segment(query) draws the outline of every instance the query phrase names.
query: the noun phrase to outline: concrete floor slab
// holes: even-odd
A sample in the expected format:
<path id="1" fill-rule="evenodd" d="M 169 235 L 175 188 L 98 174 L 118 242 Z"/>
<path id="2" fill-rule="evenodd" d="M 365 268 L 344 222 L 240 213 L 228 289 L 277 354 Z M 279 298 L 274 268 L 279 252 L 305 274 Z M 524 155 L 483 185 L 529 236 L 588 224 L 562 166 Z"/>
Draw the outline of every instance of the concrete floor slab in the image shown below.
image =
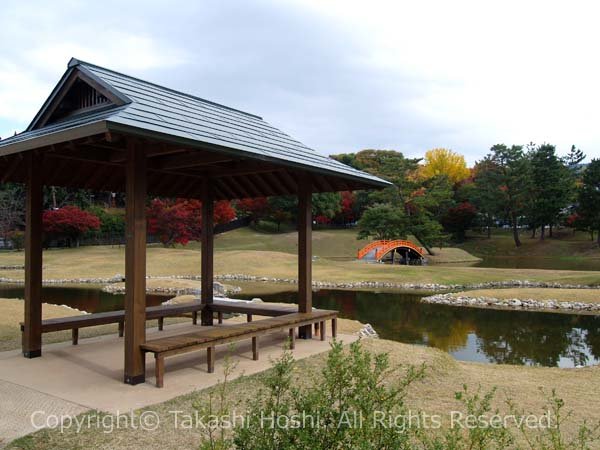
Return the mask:
<path id="1" fill-rule="evenodd" d="M 49 413 L 79 414 L 87 409 L 94 409 L 111 413 L 124 412 L 162 402 L 177 396 L 214 385 L 221 379 L 225 355 L 229 352 L 237 363 L 233 377 L 257 373 L 270 367 L 270 360 L 280 355 L 288 334 L 281 331 L 260 338 L 260 361 L 252 361 L 251 340 L 247 340 L 231 345 L 217 346 L 215 372 L 211 374 L 207 373 L 205 350 L 176 356 L 165 359 L 164 389 L 154 387 L 154 359 L 148 354 L 146 364 L 146 382 L 136 386 L 123 384 L 123 339 L 113 335 L 82 339 L 76 347 L 68 342 L 46 345 L 40 358 L 24 359 L 19 351 L 0 352 L 0 439 L 10 439 L 33 431 L 30 417 L 33 411 L 44 410 Z M 300 359 L 329 350 L 329 341 L 316 340 L 297 340 L 294 356 Z M 149 328 L 147 337 L 176 335 L 198 330 L 198 326 L 187 323 L 169 325 L 163 332 Z M 348 344 L 358 338 L 353 335 L 339 335 L 338 339 Z M 9 416 L 15 419 L 5 419 Z"/>

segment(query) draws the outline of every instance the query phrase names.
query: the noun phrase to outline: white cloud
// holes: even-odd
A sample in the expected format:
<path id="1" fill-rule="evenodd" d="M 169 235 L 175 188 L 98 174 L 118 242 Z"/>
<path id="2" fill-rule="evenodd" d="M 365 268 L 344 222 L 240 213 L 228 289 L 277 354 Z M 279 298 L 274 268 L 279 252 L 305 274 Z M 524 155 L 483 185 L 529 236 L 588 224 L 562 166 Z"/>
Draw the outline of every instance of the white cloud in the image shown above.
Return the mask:
<path id="1" fill-rule="evenodd" d="M 600 136 L 596 130 L 598 118 L 600 62 L 596 56 L 600 30 L 596 23 L 600 8 L 593 2 L 514 1 L 491 2 L 471 1 L 304 1 L 208 2 L 198 5 L 182 1 L 167 6 L 159 2 L 107 2 L 106 9 L 116 8 L 120 13 L 105 17 L 93 14 L 81 2 L 58 1 L 51 7 L 31 7 L 31 2 L 5 3 L 0 21 L 0 42 L 11 42 L 0 50 L 0 135 L 4 133 L 2 120 L 28 122 L 58 79 L 71 55 L 260 114 L 311 146 L 326 152 L 354 151 L 367 147 L 395 148 L 415 156 L 434 146 L 449 146 L 466 154 L 470 162 L 481 157 L 493 143 L 553 142 L 563 151 L 575 142 L 590 156 L 600 156 Z"/>

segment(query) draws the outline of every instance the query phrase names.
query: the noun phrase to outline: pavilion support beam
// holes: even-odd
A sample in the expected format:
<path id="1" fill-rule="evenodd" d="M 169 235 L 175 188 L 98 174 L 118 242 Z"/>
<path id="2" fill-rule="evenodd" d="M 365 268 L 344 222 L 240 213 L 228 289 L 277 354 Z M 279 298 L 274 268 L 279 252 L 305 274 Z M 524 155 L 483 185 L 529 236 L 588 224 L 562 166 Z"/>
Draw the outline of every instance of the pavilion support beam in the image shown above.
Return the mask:
<path id="1" fill-rule="evenodd" d="M 303 176 L 299 181 L 298 198 L 299 202 L 298 209 L 298 287 L 299 309 L 299 313 L 312 312 L 312 184 L 307 176 Z M 299 328 L 299 337 L 302 339 L 308 339 L 312 338 L 312 326 L 309 325 Z"/>
<path id="2" fill-rule="evenodd" d="M 213 303 L 213 299 L 214 257 L 214 222 L 213 218 L 214 212 L 214 194 L 211 178 L 204 178 L 202 185 L 202 203 L 201 218 L 202 222 L 201 227 L 201 300 L 203 304 L 209 304 Z M 207 307 L 201 311 L 201 325 L 206 326 L 213 326 L 213 313 Z"/>
<path id="3" fill-rule="evenodd" d="M 42 281 L 42 213 L 43 207 L 42 156 L 30 150 L 25 157 L 27 174 L 26 189 L 26 220 L 25 243 L 25 282 L 24 331 L 22 337 L 22 347 L 23 355 L 28 358 L 33 358 L 41 356 L 41 343 L 42 303 L 41 299 Z"/>
<path id="4" fill-rule="evenodd" d="M 126 384 L 136 385 L 145 381 L 145 357 L 140 347 L 145 342 L 146 302 L 146 203 L 147 181 L 146 160 L 144 149 L 134 141 L 129 141 L 128 146 L 127 176 L 126 185 L 126 264 L 125 270 L 126 278 L 125 285 L 126 289 L 125 302 L 125 361 L 124 380 Z"/>

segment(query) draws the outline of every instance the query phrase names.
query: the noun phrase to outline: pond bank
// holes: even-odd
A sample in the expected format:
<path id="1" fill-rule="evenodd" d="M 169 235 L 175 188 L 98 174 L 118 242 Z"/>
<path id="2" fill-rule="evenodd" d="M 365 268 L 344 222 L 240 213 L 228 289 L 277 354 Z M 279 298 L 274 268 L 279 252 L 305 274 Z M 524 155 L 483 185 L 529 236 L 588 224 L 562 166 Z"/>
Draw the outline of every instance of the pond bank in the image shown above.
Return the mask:
<path id="1" fill-rule="evenodd" d="M 525 280 L 508 280 L 466 284 L 414 283 L 400 283 L 384 281 L 343 281 L 339 282 L 329 281 L 313 281 L 312 288 L 349 289 L 385 289 L 431 291 L 445 291 L 468 290 L 495 288 L 509 288 L 513 287 L 526 288 L 593 289 L 600 289 L 600 285 L 596 284 L 589 285 Z M 215 276 L 216 281 L 234 281 L 297 285 L 297 279 L 289 278 L 264 277 L 245 274 L 224 274 Z M 44 279 L 42 283 L 46 285 L 93 284 L 110 284 L 123 283 L 124 277 L 118 274 L 109 278 L 98 278 Z M 198 281 L 202 278 L 198 275 L 173 275 L 171 276 L 148 276 L 146 280 L 185 280 Z M 19 285 L 25 284 L 23 279 L 0 277 L 0 283 Z M 150 292 L 176 293 L 178 290 L 165 290 L 157 286 L 147 291 Z M 119 292 L 119 288 L 106 288 L 107 292 Z"/>
<path id="2" fill-rule="evenodd" d="M 573 294 L 569 300 L 563 295 L 552 295 L 556 292 L 564 295 L 565 289 L 548 289 L 546 293 L 540 296 L 540 289 L 531 289 L 533 295 L 529 295 L 528 289 L 507 289 L 507 293 L 491 290 L 479 290 L 455 293 L 444 293 L 436 294 L 421 298 L 424 303 L 458 306 L 486 308 L 518 309 L 570 313 L 580 313 L 587 312 L 600 314 L 600 299 L 584 301 L 578 300 L 577 289 L 572 289 Z"/>

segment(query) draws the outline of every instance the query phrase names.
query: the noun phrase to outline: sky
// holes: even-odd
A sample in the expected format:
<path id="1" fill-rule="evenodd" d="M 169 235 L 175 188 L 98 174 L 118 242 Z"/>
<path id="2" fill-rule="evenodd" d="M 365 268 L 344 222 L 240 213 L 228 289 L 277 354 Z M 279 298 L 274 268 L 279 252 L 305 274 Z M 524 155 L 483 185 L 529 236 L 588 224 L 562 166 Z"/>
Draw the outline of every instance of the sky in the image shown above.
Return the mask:
<path id="1" fill-rule="evenodd" d="M 0 15 L 0 137 L 24 130 L 65 70 L 71 56 L 262 116 L 267 121 L 323 154 L 349 153 L 368 148 L 398 150 L 411 157 L 420 157 L 429 149 L 442 146 L 463 154 L 470 164 L 483 157 L 493 144 L 553 143 L 562 155 L 575 143 L 589 158 L 600 157 L 600 60 L 598 56 L 600 4 L 575 1 L 408 1 L 292 0 L 112 1 L 92 2 L 61 0 L 49 2 L 3 0 Z"/>

